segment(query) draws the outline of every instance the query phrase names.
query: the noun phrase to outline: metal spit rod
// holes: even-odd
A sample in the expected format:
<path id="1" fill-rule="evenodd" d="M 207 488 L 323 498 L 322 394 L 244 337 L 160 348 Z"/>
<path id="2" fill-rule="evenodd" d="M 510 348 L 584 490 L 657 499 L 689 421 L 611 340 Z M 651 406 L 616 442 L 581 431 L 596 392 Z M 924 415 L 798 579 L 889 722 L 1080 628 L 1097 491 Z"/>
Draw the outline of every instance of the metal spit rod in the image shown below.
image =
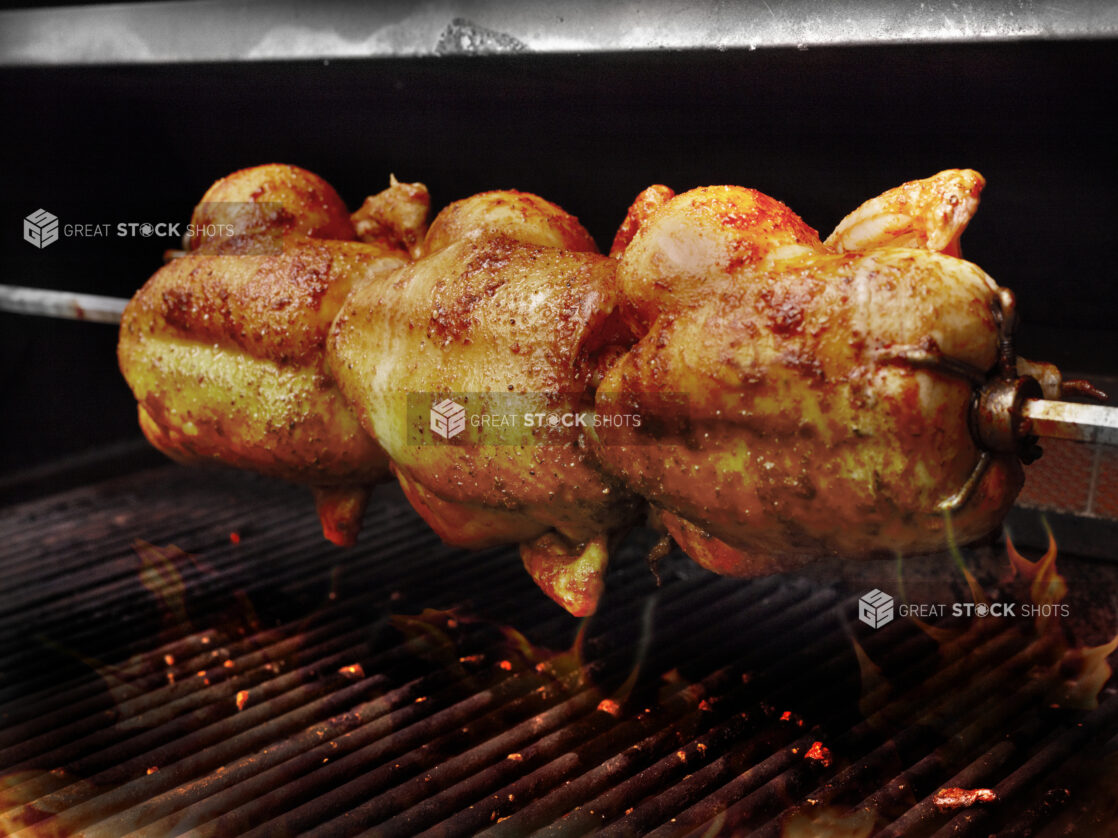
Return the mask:
<path id="1" fill-rule="evenodd" d="M 114 297 L 18 286 L 0 285 L 0 311 L 113 324 L 119 324 L 128 300 Z"/>
<path id="2" fill-rule="evenodd" d="M 1118 408 L 1099 405 L 1091 405 L 1043 399 L 1027 399 L 1022 406 L 1020 415 L 1030 423 L 1031 433 L 1041 437 L 1066 439 L 1110 445 L 1118 445 Z"/>
<path id="3" fill-rule="evenodd" d="M 1118 446 L 1118 408 L 1035 398 L 1022 400 L 1017 407 L 1017 417 L 1028 420 L 1030 433 L 1040 437 L 1067 439 Z M 0 284 L 0 311 L 117 324 L 128 301 L 121 298 Z"/>

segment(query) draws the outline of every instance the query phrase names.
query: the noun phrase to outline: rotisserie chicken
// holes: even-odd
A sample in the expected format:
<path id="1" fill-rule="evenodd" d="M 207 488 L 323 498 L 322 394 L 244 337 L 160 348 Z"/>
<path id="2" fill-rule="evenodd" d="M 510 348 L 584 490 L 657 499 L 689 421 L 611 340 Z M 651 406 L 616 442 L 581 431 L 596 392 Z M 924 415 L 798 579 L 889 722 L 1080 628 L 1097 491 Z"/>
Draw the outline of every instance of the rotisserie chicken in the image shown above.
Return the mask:
<path id="1" fill-rule="evenodd" d="M 632 205 L 606 258 L 576 218 L 535 194 L 493 191 L 450 204 L 427 226 L 429 198 L 423 185 L 392 182 L 351 216 L 326 181 L 294 167 L 268 166 L 237 173 L 215 184 L 193 215 L 202 232 L 187 241 L 188 252 L 152 277 L 124 312 L 119 350 L 121 367 L 139 402 L 140 424 L 155 446 L 184 462 L 218 460 L 313 486 L 327 538 L 352 543 L 369 485 L 393 472 L 415 509 L 446 542 L 469 548 L 518 542 L 524 565 L 546 593 L 575 615 L 596 609 L 611 544 L 646 511 L 699 563 L 722 574 L 750 575 L 787 570 L 817 558 L 924 552 L 980 537 L 998 525 L 1023 482 L 1016 448 L 980 444 L 971 423 L 974 394 L 988 382 L 1019 375 L 1010 338 L 1012 296 L 959 254 L 959 237 L 975 210 L 983 180 L 972 170 L 952 170 L 890 190 L 855 209 L 824 241 L 783 203 L 753 190 L 732 186 L 698 188 L 677 196 L 666 186 L 649 187 Z M 1053 366 L 1021 361 L 1022 373 L 1037 376 L 1051 398 L 1067 387 Z M 237 234 L 209 234 L 230 225 Z"/>
<path id="2" fill-rule="evenodd" d="M 424 518 L 447 543 L 473 548 L 519 541 L 524 565 L 544 590 L 575 615 L 592 613 L 601 594 L 610 538 L 632 521 L 636 502 L 617 480 L 604 476 L 589 462 L 578 426 L 525 425 L 525 415 L 571 416 L 592 406 L 594 389 L 619 335 L 614 260 L 597 254 L 593 240 L 570 214 L 534 195 L 493 191 L 449 205 L 432 223 L 422 247 L 423 257 L 384 280 L 362 284 L 349 295 L 331 331 L 328 356 L 343 391 L 355 406 L 363 424 L 388 452 L 405 494 Z M 430 410 L 448 399 L 470 417 L 458 433 L 442 438 L 431 429 Z"/>
<path id="3" fill-rule="evenodd" d="M 408 253 L 392 240 L 367 243 L 320 236 L 355 237 L 354 228 L 337 193 L 317 176 L 292 166 L 268 165 L 235 173 L 213 185 L 194 212 L 191 228 L 212 232 L 188 239 L 189 252 L 160 269 L 131 300 L 123 315 L 118 352 L 121 369 L 137 400 L 141 428 L 154 446 L 181 462 L 221 462 L 312 486 L 326 537 L 339 544 L 354 542 L 371 484 L 388 477 L 388 458 L 361 426 L 334 383 L 323 352 L 327 332 L 340 305 L 356 283 L 389 273 L 409 261 Z"/>
<path id="4" fill-rule="evenodd" d="M 670 197 L 662 193 L 621 254 L 618 275 L 626 318 L 641 330 L 640 341 L 608 371 L 599 389 L 599 409 L 636 411 L 645 419 L 640 428 L 614 428 L 595 448 L 604 467 L 660 510 L 664 525 L 689 556 L 721 574 L 751 575 L 781 570 L 826 554 L 853 557 L 942 550 L 950 525 L 961 544 L 986 534 L 1000 522 L 1022 484 L 1022 471 L 1015 455 L 990 457 L 978 448 L 967 426 L 973 389 L 999 362 L 999 289 L 994 281 L 970 262 L 924 248 L 895 246 L 896 241 L 957 251 L 957 238 L 975 206 L 982 179 L 974 172 L 947 172 L 888 192 L 848 215 L 826 244 L 785 206 L 758 192 L 737 187 L 709 187 Z M 972 483 L 961 504 L 959 491 Z"/>

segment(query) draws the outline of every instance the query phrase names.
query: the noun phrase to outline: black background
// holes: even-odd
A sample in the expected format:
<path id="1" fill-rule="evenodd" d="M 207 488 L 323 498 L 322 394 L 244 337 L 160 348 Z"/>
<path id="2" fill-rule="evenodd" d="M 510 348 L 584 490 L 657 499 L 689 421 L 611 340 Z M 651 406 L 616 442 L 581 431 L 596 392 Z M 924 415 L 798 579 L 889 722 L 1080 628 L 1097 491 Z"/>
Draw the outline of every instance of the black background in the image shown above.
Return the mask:
<path id="1" fill-rule="evenodd" d="M 977 168 L 989 181 L 979 212 L 964 239 L 964 254 L 1019 295 L 1022 352 L 1084 372 L 1118 371 L 1113 263 L 1118 135 L 1113 42 L 1104 40 L 606 55 L 446 57 L 415 59 L 0 69 L 0 132 L 4 175 L 0 192 L 0 282 L 128 297 L 156 270 L 173 239 L 116 238 L 117 222 L 187 222 L 193 206 L 212 181 L 236 169 L 268 162 L 290 162 L 319 173 L 334 185 L 351 208 L 386 185 L 390 173 L 429 185 L 435 209 L 479 190 L 508 187 L 539 193 L 579 216 L 605 249 L 636 192 L 657 181 L 677 189 L 726 182 L 755 187 L 785 202 L 823 235 L 860 202 L 904 181 L 951 167 Z M 0 314 L 0 472 L 10 472 L 137 435 L 133 401 L 115 365 L 115 329 L 111 326 Z M 43 207 L 67 223 L 112 224 L 113 236 L 85 241 L 67 237 L 40 251 L 22 240 L 22 218 Z"/>

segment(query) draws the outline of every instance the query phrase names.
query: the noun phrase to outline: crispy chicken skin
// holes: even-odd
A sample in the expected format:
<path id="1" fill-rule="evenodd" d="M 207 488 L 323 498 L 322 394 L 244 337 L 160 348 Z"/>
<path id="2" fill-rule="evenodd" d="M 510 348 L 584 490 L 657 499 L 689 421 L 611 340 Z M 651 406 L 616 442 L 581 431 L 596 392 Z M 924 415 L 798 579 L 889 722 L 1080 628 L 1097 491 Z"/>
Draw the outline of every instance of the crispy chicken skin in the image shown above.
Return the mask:
<path id="1" fill-rule="evenodd" d="M 1001 521 L 1023 482 L 1018 457 L 979 450 L 967 423 L 976 385 L 1013 366 L 999 319 L 1009 296 L 978 267 L 960 258 L 959 237 L 975 211 L 984 179 L 971 170 L 951 170 L 889 190 L 848 214 L 825 241 L 784 204 L 755 190 L 732 186 L 701 187 L 678 195 L 664 185 L 649 187 L 634 201 L 606 257 L 574 216 L 536 195 L 509 190 L 482 193 L 449 205 L 427 226 L 430 199 L 425 186 L 395 180 L 351 216 L 330 184 L 300 168 L 272 164 L 237 172 L 213 185 L 195 211 L 186 254 L 158 271 L 127 305 L 117 348 L 122 370 L 137 399 L 141 428 L 155 446 L 179 461 L 226 463 L 312 486 L 326 537 L 342 545 L 355 541 L 370 485 L 394 474 L 413 507 L 447 543 L 473 549 L 516 542 L 525 568 L 548 595 L 575 616 L 593 613 L 602 594 L 610 547 L 646 509 L 693 559 L 719 574 L 754 575 L 784 571 L 825 556 L 860 557 L 927 552 L 982 537 Z M 1057 369 L 1020 360 L 1017 372 L 1040 377 L 1047 394 L 1082 383 L 1061 381 Z"/>
<path id="2" fill-rule="evenodd" d="M 323 353 L 327 332 L 341 304 L 354 285 L 387 274 L 409 261 L 407 253 L 391 245 L 309 237 L 307 232 L 354 232 L 341 202 L 322 198 L 335 193 L 320 178 L 297 168 L 272 165 L 239 172 L 219 182 L 207 196 L 254 195 L 278 207 L 282 235 L 263 227 L 231 249 L 228 240 L 205 243 L 161 268 L 134 296 L 123 314 L 118 349 L 120 367 L 137 400 L 141 428 L 154 446 L 180 462 L 219 462 L 312 486 L 326 537 L 340 545 L 354 542 L 370 484 L 389 477 L 387 455 L 359 425 L 355 414 L 334 383 Z"/>
<path id="3" fill-rule="evenodd" d="M 490 238 L 501 234 L 522 243 L 571 251 L 598 254 L 596 243 L 577 218 L 556 205 L 536 195 L 512 190 L 497 190 L 476 195 L 454 202 L 442 210 L 431 224 L 422 249 L 422 253 L 434 253 L 461 239 Z"/>
<path id="4" fill-rule="evenodd" d="M 712 186 L 672 198 L 650 214 L 620 257 L 618 274 L 627 318 L 642 330 L 640 341 L 608 371 L 598 391 L 598 411 L 627 410 L 643 416 L 641 428 L 613 428 L 607 438 L 596 438 L 596 454 L 605 468 L 659 508 L 664 526 L 694 559 L 720 573 L 748 575 L 779 571 L 827 554 L 853 557 L 934 551 L 945 546 L 947 523 L 940 506 L 965 484 L 981 456 L 967 428 L 972 383 L 943 370 L 920 367 L 913 359 L 941 355 L 983 372 L 996 365 L 998 330 L 992 310 L 998 286 L 975 265 L 931 250 L 891 246 L 836 253 L 784 205 L 748 189 Z M 962 543 L 983 536 L 1000 522 L 1023 481 L 1015 456 L 996 457 L 961 510 L 952 515 L 953 536 Z M 902 187 L 904 196 L 938 190 L 934 184 Z M 917 219 L 926 231 L 939 222 Z"/>
<path id="5" fill-rule="evenodd" d="M 841 221 L 824 243 L 839 253 L 873 249 L 888 246 L 912 247 L 942 252 L 952 256 L 961 256 L 959 239 L 976 211 L 985 180 L 978 172 L 967 169 L 950 169 L 924 179 L 907 182 L 865 202 Z"/>
<path id="6" fill-rule="evenodd" d="M 423 246 L 425 256 L 386 279 L 357 287 L 346 301 L 331 331 L 328 354 L 343 392 L 357 408 L 361 421 L 387 450 L 406 496 L 446 542 L 470 548 L 519 541 L 525 565 L 546 592 L 575 615 L 592 613 L 601 592 L 609 534 L 630 522 L 635 502 L 614 479 L 602 475 L 588 459 L 578 428 L 518 427 L 498 432 L 468 425 L 457 437 L 443 440 L 430 429 L 430 407 L 444 398 L 455 398 L 472 416 L 514 414 L 517 421 L 528 411 L 559 414 L 591 407 L 605 338 L 614 334 L 609 324 L 618 303 L 614 260 L 591 251 L 594 242 L 573 217 L 537 196 L 514 192 L 489 192 L 452 204 L 433 221 Z"/>
<path id="7" fill-rule="evenodd" d="M 618 258 L 622 255 L 640 228 L 652 215 L 657 209 L 675 196 L 674 190 L 662 184 L 655 184 L 642 191 L 634 200 L 627 212 L 626 217 L 616 233 L 610 251 L 610 256 Z"/>
<path id="8" fill-rule="evenodd" d="M 618 276 L 626 318 L 642 335 L 661 314 L 685 309 L 706 299 L 715 287 L 734 282 L 739 275 L 759 268 L 764 261 L 825 250 L 816 233 L 783 204 L 757 190 L 728 186 L 701 187 L 670 199 L 652 211 L 621 255 Z"/>
<path id="9" fill-rule="evenodd" d="M 187 249 L 218 248 L 232 253 L 247 250 L 260 253 L 264 246 L 262 240 L 275 242 L 277 251 L 283 237 L 294 235 L 348 241 L 357 238 L 354 225 L 342 200 L 332 186 L 316 174 L 294 166 L 282 164 L 267 164 L 238 171 L 214 183 L 206 192 L 192 214 L 191 229 L 201 231 L 185 240 Z"/>

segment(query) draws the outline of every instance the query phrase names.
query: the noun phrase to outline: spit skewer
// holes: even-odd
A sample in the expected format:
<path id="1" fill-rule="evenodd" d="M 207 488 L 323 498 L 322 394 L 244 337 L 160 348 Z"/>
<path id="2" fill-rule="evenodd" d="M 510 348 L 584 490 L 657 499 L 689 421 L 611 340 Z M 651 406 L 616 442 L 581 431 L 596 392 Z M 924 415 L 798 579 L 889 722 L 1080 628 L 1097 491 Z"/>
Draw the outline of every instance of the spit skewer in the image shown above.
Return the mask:
<path id="1" fill-rule="evenodd" d="M 1118 408 L 1054 400 L 1037 397 L 1039 391 L 1008 384 L 985 389 L 976 418 L 977 435 L 985 447 L 995 450 L 1012 450 L 1021 438 L 1027 436 L 1064 439 L 1118 446 Z M 0 311 L 113 324 L 118 324 L 128 300 L 114 297 L 0 284 Z"/>
<path id="2" fill-rule="evenodd" d="M 1044 438 L 1055 438 L 1114 445 L 1118 445 L 1118 408 L 1043 399 L 1028 399 L 1021 405 L 1020 416 L 1028 423 L 1030 434 Z"/>
<path id="3" fill-rule="evenodd" d="M 113 324 L 119 324 L 128 300 L 114 297 L 8 285 L 0 285 L 0 311 Z"/>

